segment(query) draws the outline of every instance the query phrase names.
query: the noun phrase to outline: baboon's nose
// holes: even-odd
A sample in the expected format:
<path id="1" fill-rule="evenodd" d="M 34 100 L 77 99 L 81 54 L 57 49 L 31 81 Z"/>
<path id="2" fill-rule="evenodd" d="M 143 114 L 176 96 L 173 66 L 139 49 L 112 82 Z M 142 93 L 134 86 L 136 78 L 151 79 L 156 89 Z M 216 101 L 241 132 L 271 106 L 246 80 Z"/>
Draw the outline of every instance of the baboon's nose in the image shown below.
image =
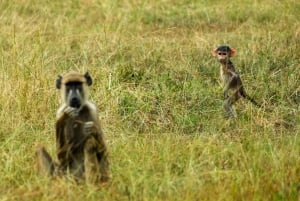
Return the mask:
<path id="1" fill-rule="evenodd" d="M 74 108 L 79 108 L 81 103 L 80 104 L 80 100 L 78 98 L 74 97 L 75 98 L 72 98 L 70 102 L 70 106 Z"/>

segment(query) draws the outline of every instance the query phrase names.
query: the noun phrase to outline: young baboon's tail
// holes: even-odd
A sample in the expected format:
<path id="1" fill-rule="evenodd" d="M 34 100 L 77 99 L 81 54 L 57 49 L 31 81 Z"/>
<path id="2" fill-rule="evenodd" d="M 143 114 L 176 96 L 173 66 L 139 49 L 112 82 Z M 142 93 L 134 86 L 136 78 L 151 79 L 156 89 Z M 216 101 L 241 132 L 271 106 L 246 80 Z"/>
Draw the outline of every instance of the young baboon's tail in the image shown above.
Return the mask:
<path id="1" fill-rule="evenodd" d="M 241 96 L 246 99 L 247 99 L 253 104 L 257 107 L 261 108 L 262 106 L 259 104 L 251 97 L 246 93 L 244 89 L 242 89 L 241 92 Z"/>
<path id="2" fill-rule="evenodd" d="M 247 94 L 245 98 L 247 99 L 256 106 L 260 108 L 263 107 L 261 105 L 256 102 L 253 98 L 248 95 Z"/>

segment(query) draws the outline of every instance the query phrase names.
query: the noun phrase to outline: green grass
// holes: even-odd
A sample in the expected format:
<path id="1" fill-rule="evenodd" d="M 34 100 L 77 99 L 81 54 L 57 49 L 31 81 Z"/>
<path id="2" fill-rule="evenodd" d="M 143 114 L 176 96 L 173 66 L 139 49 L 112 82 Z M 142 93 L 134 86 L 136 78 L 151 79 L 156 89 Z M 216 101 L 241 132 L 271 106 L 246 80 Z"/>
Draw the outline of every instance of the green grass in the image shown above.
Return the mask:
<path id="1" fill-rule="evenodd" d="M 154 1 L 67 0 L 63 1 L 28 0 L 24 1 L 3 1 L 0 5 L 0 75 L 2 94 L 0 98 L 0 200 L 192 200 L 300 200 L 300 138 L 299 134 L 300 122 L 300 2 L 292 0 L 274 1 L 269 0 L 257 1 L 244 0 L 228 1 L 185 0 L 181 1 L 162 0 Z M 34 167 L 34 145 L 41 142 L 55 156 L 55 139 L 54 133 L 55 113 L 59 105 L 60 94 L 55 88 L 55 77 L 71 69 L 90 72 L 94 79 L 94 84 L 91 88 L 91 99 L 97 104 L 110 153 L 112 181 L 108 184 L 97 188 L 62 180 L 52 180 L 39 176 Z M 265 106 L 259 110 L 246 101 L 239 101 L 236 107 L 239 118 L 235 120 L 225 120 L 222 109 L 222 90 L 219 79 L 219 66 L 212 54 L 213 49 L 219 44 L 228 44 L 238 50 L 233 60 L 244 81 L 248 93 Z"/>

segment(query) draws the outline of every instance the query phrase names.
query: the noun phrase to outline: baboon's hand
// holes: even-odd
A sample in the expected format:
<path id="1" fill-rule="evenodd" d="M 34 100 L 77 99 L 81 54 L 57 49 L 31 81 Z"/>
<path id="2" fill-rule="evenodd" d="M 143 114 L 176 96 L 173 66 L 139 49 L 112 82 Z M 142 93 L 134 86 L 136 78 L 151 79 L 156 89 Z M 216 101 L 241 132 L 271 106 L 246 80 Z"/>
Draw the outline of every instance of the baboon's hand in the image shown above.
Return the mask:
<path id="1" fill-rule="evenodd" d="M 78 112 L 77 109 L 73 108 L 69 106 L 68 106 L 64 109 L 64 113 L 70 117 L 73 118 L 77 116 L 78 116 Z"/>
<path id="2" fill-rule="evenodd" d="M 83 130 L 86 136 L 88 136 L 92 134 L 94 126 L 94 122 L 90 121 L 89 122 L 85 122 L 83 128 Z"/>

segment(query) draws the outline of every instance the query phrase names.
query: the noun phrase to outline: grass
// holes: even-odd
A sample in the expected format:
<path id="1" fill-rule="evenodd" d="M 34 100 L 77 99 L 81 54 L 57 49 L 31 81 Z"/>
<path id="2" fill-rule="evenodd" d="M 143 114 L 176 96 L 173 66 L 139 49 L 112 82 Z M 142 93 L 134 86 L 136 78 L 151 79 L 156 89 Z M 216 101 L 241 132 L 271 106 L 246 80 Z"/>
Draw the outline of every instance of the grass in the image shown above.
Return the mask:
<path id="1" fill-rule="evenodd" d="M 300 200 L 300 139 L 299 135 L 300 115 L 300 73 L 299 69 L 300 57 L 300 3 L 294 0 L 274 1 L 208 1 L 204 0 L 178 1 L 137 1 L 82 0 L 48 1 L 29 0 L 25 1 L 3 1 L 0 5 L 0 76 L 2 92 L 0 99 L 1 124 L 0 131 L 0 200 L 185 200 Z M 91 88 L 91 99 L 97 104 L 110 152 L 112 181 L 108 184 L 97 188 L 62 180 L 52 180 L 39 176 L 34 169 L 34 145 L 39 142 L 43 144 L 55 155 L 54 123 L 56 110 L 59 106 L 59 94 L 54 85 L 56 76 L 71 69 L 90 72 L 95 83 Z M 235 120 L 224 119 L 222 108 L 222 89 L 219 82 L 219 67 L 211 51 L 219 44 L 228 44 L 237 49 L 237 56 L 232 59 L 243 78 L 247 92 L 265 106 L 259 110 L 246 101 L 240 101 L 236 106 L 239 118 Z"/>

